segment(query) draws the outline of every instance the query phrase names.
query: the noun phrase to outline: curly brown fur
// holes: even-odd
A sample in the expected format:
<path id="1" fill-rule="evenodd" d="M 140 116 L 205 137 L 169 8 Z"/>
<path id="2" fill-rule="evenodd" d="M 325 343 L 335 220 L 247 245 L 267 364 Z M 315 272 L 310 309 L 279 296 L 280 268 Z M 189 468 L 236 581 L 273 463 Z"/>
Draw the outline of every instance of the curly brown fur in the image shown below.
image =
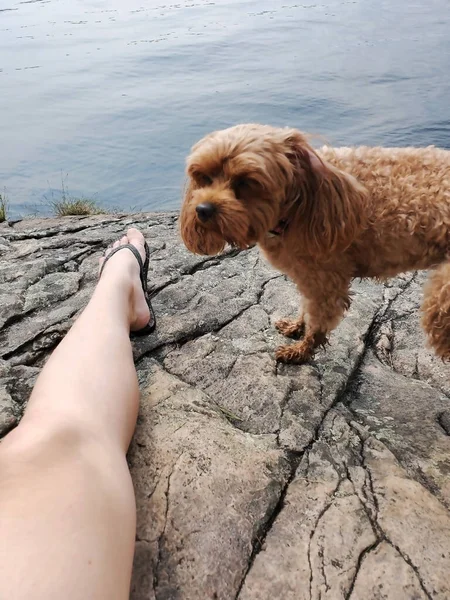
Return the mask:
<path id="1" fill-rule="evenodd" d="M 369 147 L 312 149 L 305 135 L 296 130 L 249 124 L 211 133 L 194 146 L 187 162 L 188 182 L 180 217 L 181 233 L 186 245 L 192 252 L 211 255 L 221 252 L 227 243 L 243 248 L 258 244 L 271 263 L 294 280 L 303 298 L 302 316 L 293 321 L 281 320 L 275 326 L 290 338 L 304 333 L 303 340 L 277 349 L 277 359 L 290 362 L 302 362 L 313 356 L 316 347 L 325 343 L 327 335 L 335 328 L 350 305 L 349 286 L 353 277 L 371 277 L 384 279 L 406 271 L 437 268 L 427 287 L 423 310 L 423 326 L 436 353 L 444 359 L 450 359 L 450 269 L 449 258 L 450 226 L 450 152 L 434 148 L 389 148 Z M 199 218 L 199 204 L 213 212 L 206 218 Z"/>
<path id="2" fill-rule="evenodd" d="M 441 357 L 444 361 L 450 360 L 450 263 L 442 263 L 431 275 L 425 288 L 424 299 L 422 306 L 422 324 L 426 333 L 427 333 L 430 344 L 434 349 L 437 355 Z"/>

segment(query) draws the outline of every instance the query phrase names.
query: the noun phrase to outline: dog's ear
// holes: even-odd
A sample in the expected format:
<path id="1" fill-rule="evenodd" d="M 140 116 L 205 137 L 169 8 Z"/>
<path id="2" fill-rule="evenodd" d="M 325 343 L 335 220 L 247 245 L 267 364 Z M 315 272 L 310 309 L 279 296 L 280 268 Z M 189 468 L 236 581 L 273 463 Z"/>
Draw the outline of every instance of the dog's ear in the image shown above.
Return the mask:
<path id="1" fill-rule="evenodd" d="M 194 235 L 195 231 L 193 225 L 195 221 L 195 214 L 191 205 L 192 193 L 194 188 L 192 179 L 188 175 L 185 181 L 183 193 L 183 200 L 182 202 L 179 220 L 179 228 L 182 239 L 187 248 L 193 252 L 195 252 L 195 240 Z"/>
<path id="2" fill-rule="evenodd" d="M 301 133 L 291 130 L 285 140 L 287 156 L 292 168 L 291 188 L 288 200 L 288 210 L 294 211 L 295 226 L 297 231 L 304 235 L 304 244 L 315 255 L 322 258 L 336 251 L 344 251 L 365 227 L 367 211 L 366 203 L 368 191 L 350 175 L 323 161 L 310 145 Z"/>

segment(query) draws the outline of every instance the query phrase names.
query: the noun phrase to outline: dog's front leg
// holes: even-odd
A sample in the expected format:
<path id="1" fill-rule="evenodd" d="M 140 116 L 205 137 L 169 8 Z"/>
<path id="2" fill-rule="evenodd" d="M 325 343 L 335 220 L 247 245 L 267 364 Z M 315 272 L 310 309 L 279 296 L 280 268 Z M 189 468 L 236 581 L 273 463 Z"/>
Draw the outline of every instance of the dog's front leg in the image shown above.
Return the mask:
<path id="1" fill-rule="evenodd" d="M 276 357 L 279 361 L 300 364 L 312 358 L 317 347 L 325 345 L 328 335 L 338 324 L 350 304 L 349 292 L 350 278 L 338 272 L 327 271 L 310 272 L 307 279 L 303 277 L 296 280 L 297 286 L 303 297 L 303 311 L 298 319 L 291 321 L 285 320 L 276 324 L 277 328 L 286 335 L 298 334 L 300 328 L 304 326 L 304 336 L 302 340 L 290 345 L 284 345 L 279 347 L 276 352 Z"/>
<path id="2" fill-rule="evenodd" d="M 305 317 L 303 309 L 300 312 L 298 317 L 294 319 L 288 319 L 284 318 L 279 320 L 275 322 L 275 328 L 281 333 L 287 337 L 291 337 L 294 338 L 299 337 L 304 334 L 305 328 Z"/>

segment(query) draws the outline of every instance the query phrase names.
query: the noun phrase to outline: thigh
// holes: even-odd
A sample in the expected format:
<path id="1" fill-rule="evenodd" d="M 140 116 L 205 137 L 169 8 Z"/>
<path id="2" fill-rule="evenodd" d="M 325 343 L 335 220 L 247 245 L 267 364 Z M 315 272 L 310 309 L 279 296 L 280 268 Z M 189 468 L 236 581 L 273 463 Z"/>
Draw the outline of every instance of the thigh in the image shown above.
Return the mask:
<path id="1" fill-rule="evenodd" d="M 135 514 L 133 490 L 125 458 L 114 449 L 104 447 L 72 430 L 54 432 L 35 431 L 29 426 L 19 426 L 0 446 L 0 598 L 46 600 L 61 599 L 124 600 L 128 598 L 135 536 Z"/>

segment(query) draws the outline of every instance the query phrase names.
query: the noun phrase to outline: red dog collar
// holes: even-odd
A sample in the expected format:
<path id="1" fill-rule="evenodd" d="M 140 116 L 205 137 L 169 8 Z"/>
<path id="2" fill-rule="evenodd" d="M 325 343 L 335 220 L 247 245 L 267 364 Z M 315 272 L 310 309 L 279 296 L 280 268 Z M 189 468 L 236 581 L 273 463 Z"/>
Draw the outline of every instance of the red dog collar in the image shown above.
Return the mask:
<path id="1" fill-rule="evenodd" d="M 276 227 L 268 232 L 269 236 L 279 236 L 283 234 L 287 227 L 287 221 L 283 220 L 281 222 L 280 220 Z"/>

